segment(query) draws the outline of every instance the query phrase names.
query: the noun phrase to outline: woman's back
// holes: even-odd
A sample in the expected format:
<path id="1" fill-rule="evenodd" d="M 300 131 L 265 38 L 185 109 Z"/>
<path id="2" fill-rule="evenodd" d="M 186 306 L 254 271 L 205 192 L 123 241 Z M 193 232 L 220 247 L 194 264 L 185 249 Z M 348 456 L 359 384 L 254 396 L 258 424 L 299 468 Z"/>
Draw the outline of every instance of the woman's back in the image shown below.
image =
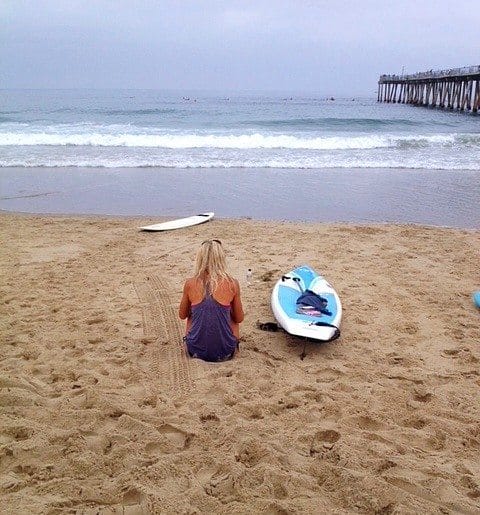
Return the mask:
<path id="1" fill-rule="evenodd" d="M 193 356 L 209 361 L 220 361 L 232 357 L 238 345 L 239 331 L 239 325 L 244 317 L 238 281 L 230 276 L 226 271 L 225 258 L 221 244 L 218 240 L 209 240 L 202 244 L 197 254 L 196 275 L 185 282 L 183 294 L 179 310 L 180 319 L 187 319 L 186 335 L 185 339 L 189 353 Z"/>
<path id="2" fill-rule="evenodd" d="M 236 293 L 236 289 L 235 280 L 222 279 L 219 283 L 212 294 L 212 297 L 221 304 L 230 305 Z M 187 280 L 190 298 L 192 304 L 196 304 L 201 302 L 205 298 L 208 287 L 208 278 L 206 281 L 195 277 L 193 277 Z"/>
<path id="3" fill-rule="evenodd" d="M 192 357 L 198 357 L 207 361 L 220 361 L 233 357 L 238 343 L 237 339 L 233 333 L 231 325 L 231 309 L 230 304 L 226 305 L 217 301 L 209 291 L 199 303 L 191 304 L 190 328 L 186 336 L 187 349 Z"/>

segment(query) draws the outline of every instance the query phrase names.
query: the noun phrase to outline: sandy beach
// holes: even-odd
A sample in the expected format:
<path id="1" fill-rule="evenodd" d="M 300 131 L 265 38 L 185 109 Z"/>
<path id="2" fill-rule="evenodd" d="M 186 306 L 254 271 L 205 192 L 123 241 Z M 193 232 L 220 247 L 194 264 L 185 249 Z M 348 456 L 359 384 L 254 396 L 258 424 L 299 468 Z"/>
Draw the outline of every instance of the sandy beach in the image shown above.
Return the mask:
<path id="1" fill-rule="evenodd" d="M 216 220 L 187 230 L 164 233 L 143 233 L 136 228 L 162 219 L 43 216 L 1 213 L 1 260 L 0 493 L 3 513 L 149 514 L 154 513 L 381 514 L 480 513 L 480 312 L 473 305 L 470 294 L 479 287 L 480 232 L 409 225 L 365 225 Z M 229 363 L 209 364 L 186 358 L 181 342 L 183 326 L 176 314 L 184 279 L 192 273 L 196 247 L 207 238 L 221 238 L 233 273 L 240 280 L 246 317 L 241 327 L 241 354 Z M 307 344 L 305 360 L 300 359 L 303 343 L 281 332 L 271 333 L 258 330 L 257 322 L 273 321 L 269 297 L 276 278 L 294 266 L 307 263 L 327 277 L 338 291 L 344 307 L 341 339 L 325 344 Z M 253 282 L 247 286 L 244 272 L 253 268 Z"/>

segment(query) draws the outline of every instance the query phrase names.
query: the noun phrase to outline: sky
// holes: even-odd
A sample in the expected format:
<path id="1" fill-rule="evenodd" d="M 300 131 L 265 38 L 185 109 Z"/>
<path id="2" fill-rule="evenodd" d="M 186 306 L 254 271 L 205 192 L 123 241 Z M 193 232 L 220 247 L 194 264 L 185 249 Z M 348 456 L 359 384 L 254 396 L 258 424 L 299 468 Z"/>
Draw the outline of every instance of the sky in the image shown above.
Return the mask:
<path id="1" fill-rule="evenodd" d="M 115 88 L 220 91 L 273 91 L 312 92 L 328 95 L 366 95 L 376 93 L 378 76 L 384 73 L 408 73 L 480 64 L 480 11 L 478 0 L 395 0 L 253 0 L 0 0 L 0 88 Z"/>

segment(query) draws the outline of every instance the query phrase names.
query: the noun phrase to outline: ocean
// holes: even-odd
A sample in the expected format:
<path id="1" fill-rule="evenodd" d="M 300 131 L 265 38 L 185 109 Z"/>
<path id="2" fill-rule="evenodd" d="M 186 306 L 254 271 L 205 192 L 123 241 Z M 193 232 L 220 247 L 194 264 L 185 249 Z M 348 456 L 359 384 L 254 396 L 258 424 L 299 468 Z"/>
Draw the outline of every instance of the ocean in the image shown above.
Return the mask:
<path id="1" fill-rule="evenodd" d="M 215 189 L 215 183 L 233 186 L 232 193 L 242 205 L 241 191 L 243 187 L 254 205 L 256 200 L 265 208 L 257 216 L 268 218 L 269 210 L 284 214 L 284 219 L 301 219 L 298 206 L 310 196 L 300 183 L 308 184 L 309 193 L 313 195 L 318 181 L 318 196 L 327 199 L 343 193 L 353 204 L 369 202 L 364 193 L 358 197 L 348 187 L 360 181 L 366 191 L 389 182 L 423 189 L 416 194 L 439 203 L 434 191 L 441 194 L 443 209 L 465 209 L 465 219 L 478 216 L 476 201 L 480 168 L 480 116 L 398 104 L 382 104 L 371 98 L 330 98 L 308 95 L 201 94 L 197 93 L 124 90 L 57 90 L 2 90 L 0 94 L 0 173 L 2 190 L 0 204 L 1 209 L 77 212 L 80 207 L 67 204 L 66 192 L 81 188 L 88 192 L 108 182 L 110 190 L 124 181 L 121 190 L 129 199 L 129 210 L 112 202 L 105 210 L 110 214 L 186 214 L 187 208 L 211 210 L 208 200 L 198 203 L 188 193 L 190 183 Z M 166 197 L 147 207 L 143 201 L 151 187 L 167 187 Z M 432 221 L 382 212 L 374 221 L 401 221 L 427 223 Z M 304 218 L 334 221 L 344 216 L 312 213 Z M 178 182 L 177 194 L 182 201 L 180 208 L 173 208 L 171 182 Z M 44 205 L 32 204 L 34 195 L 42 195 L 42 188 L 50 189 Z M 397 190 L 391 201 L 416 203 Z M 368 216 L 351 214 L 345 221 L 372 221 Z M 105 213 L 92 202 L 82 207 L 89 212 Z M 138 197 L 137 208 L 125 191 L 129 186 Z M 249 216 L 248 209 L 233 213 L 227 209 L 225 216 Z M 285 192 L 291 185 L 300 198 L 290 198 Z M 222 196 L 220 185 L 214 196 Z"/>

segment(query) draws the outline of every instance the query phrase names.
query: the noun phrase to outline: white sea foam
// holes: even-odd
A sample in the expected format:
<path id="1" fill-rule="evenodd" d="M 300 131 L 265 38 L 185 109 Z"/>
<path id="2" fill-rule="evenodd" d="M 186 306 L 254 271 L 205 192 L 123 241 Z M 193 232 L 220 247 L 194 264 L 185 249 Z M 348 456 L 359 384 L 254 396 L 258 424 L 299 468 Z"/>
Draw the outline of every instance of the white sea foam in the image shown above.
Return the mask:
<path id="1" fill-rule="evenodd" d="M 397 155 L 381 155 L 374 153 L 361 156 L 342 153 L 341 155 L 281 155 L 250 156 L 246 154 L 208 156 L 208 151 L 201 155 L 186 154 L 175 152 L 169 155 L 142 155 L 135 153 L 120 155 L 116 154 L 94 155 L 79 154 L 63 155 L 26 154 L 21 156 L 0 157 L 0 167 L 80 167 L 103 168 L 141 168 L 145 167 L 168 168 L 270 168 L 299 169 L 366 168 L 467 170 L 478 171 L 478 162 L 467 156 L 454 158 L 443 154 L 419 155 L 414 153 L 409 156 Z"/>
<path id="2" fill-rule="evenodd" d="M 66 133 L 44 132 L 0 132 L 0 146 L 75 146 L 186 149 L 193 148 L 242 149 L 287 149 L 320 150 L 354 150 L 397 147 L 402 146 L 424 146 L 451 145 L 462 140 L 462 135 L 452 134 L 443 134 L 407 136 L 396 135 L 334 136 L 308 137 L 300 137 L 292 135 L 264 135 L 259 133 L 238 135 L 192 134 L 158 134 L 110 133 L 92 132 Z M 480 134 L 475 142 L 480 145 Z"/>
<path id="3" fill-rule="evenodd" d="M 480 159 L 480 133 L 445 133 L 423 134 L 374 132 L 367 134 L 329 133 L 267 132 L 244 133 L 202 129 L 193 132 L 177 129 L 165 129 L 124 124 L 103 124 L 87 123 L 36 125 L 13 124 L 7 123 L 0 132 L 0 167 L 115 167 L 218 168 L 242 168 L 253 167 L 276 168 L 372 168 L 453 169 L 478 170 Z"/>

